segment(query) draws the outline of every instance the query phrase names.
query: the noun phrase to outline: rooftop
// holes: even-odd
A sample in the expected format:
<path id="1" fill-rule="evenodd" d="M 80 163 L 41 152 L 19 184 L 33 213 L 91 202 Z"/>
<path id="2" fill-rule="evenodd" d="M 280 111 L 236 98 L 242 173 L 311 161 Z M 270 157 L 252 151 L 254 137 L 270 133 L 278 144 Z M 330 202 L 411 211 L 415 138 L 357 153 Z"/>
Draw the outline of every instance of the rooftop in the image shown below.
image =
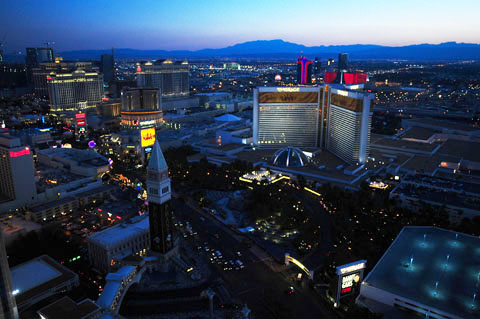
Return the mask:
<path id="1" fill-rule="evenodd" d="M 77 304 L 77 303 L 70 298 L 66 296 L 42 308 L 38 311 L 39 315 L 41 313 L 44 318 L 49 319 L 66 319 L 64 318 L 74 319 L 91 318 L 89 317 L 100 310 L 100 309 L 94 302 L 89 299 L 86 299 Z"/>
<path id="2" fill-rule="evenodd" d="M 409 129 L 406 132 L 402 137 L 403 138 L 407 138 L 423 140 L 427 140 L 433 135 L 438 132 L 438 131 L 428 128 L 414 126 Z"/>
<path id="3" fill-rule="evenodd" d="M 61 265 L 47 255 L 43 255 L 41 256 L 11 268 L 12 284 L 13 291 L 19 290 L 17 296 L 15 297 L 18 305 L 33 298 L 36 298 L 49 290 L 77 277 L 77 275 L 67 268 Z"/>
<path id="4" fill-rule="evenodd" d="M 480 238 L 435 227 L 426 227 L 408 226 L 403 229 L 371 272 L 367 276 L 362 285 L 369 285 L 417 303 L 423 308 L 436 309 L 467 319 L 480 318 L 480 305 L 477 300 L 472 306 L 474 292 L 478 293 L 478 284 L 480 280 Z"/>
<path id="5" fill-rule="evenodd" d="M 477 162 L 480 162 L 480 153 L 479 151 L 480 147 L 480 143 L 468 141 L 451 140 L 447 140 L 436 153 L 454 156 L 461 156 L 465 160 Z"/>
<path id="6" fill-rule="evenodd" d="M 428 153 L 432 153 L 439 144 L 440 143 L 424 143 L 405 140 L 388 138 L 382 135 L 376 134 L 371 134 L 371 143 L 372 147 L 379 147 L 392 148 L 406 151 Z"/>
<path id="7" fill-rule="evenodd" d="M 88 237 L 88 240 L 93 240 L 105 247 L 111 246 L 130 237 L 138 235 L 140 233 L 145 232 L 149 230 L 149 221 L 146 215 L 136 217 L 117 225 L 96 233 Z"/>

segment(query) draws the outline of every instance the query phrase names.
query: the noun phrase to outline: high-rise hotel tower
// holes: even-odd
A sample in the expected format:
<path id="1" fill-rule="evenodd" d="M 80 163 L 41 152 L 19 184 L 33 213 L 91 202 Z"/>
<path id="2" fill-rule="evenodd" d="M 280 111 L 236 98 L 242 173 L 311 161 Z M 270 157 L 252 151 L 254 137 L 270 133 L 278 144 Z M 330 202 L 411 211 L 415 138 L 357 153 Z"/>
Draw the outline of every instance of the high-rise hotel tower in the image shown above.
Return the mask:
<path id="1" fill-rule="evenodd" d="M 372 112 L 371 105 L 372 95 L 366 93 L 325 86 L 319 87 L 260 87 L 254 90 L 253 127 L 253 144 L 259 148 L 270 148 L 275 149 L 287 146 L 293 146 L 303 148 L 325 148 L 348 163 L 365 163 L 369 152 L 370 132 Z"/>

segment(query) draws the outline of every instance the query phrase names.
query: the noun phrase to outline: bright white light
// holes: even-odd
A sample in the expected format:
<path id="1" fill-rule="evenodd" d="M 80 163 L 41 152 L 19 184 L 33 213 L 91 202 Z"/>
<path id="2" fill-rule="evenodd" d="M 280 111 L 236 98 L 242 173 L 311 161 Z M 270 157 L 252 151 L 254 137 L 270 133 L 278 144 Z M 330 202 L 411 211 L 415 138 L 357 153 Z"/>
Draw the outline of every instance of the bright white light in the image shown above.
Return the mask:
<path id="1" fill-rule="evenodd" d="M 12 291 L 12 293 L 14 296 L 20 293 L 20 290 L 18 289 L 16 289 Z"/>

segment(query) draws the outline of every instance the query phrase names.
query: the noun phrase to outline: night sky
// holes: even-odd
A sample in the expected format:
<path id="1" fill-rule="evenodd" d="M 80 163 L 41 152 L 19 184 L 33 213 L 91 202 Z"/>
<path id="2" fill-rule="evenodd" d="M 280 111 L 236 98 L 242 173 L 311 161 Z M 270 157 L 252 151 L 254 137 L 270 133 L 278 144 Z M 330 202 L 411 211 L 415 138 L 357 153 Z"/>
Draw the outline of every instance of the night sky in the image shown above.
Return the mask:
<path id="1" fill-rule="evenodd" d="M 398 1 L 377 0 L 307 1 L 256 0 L 229 1 L 183 0 L 128 1 L 124 0 L 97 1 L 83 0 L 1 0 L 0 5 L 0 41 L 6 35 L 5 51 L 24 50 L 28 46 L 40 46 L 47 41 L 55 41 L 54 48 L 60 51 L 82 49 L 131 48 L 142 49 L 187 49 L 218 48 L 246 41 L 277 39 L 308 45 L 364 44 L 401 45 L 424 43 L 437 43 L 450 41 L 480 43 L 479 0 L 414 0 Z"/>

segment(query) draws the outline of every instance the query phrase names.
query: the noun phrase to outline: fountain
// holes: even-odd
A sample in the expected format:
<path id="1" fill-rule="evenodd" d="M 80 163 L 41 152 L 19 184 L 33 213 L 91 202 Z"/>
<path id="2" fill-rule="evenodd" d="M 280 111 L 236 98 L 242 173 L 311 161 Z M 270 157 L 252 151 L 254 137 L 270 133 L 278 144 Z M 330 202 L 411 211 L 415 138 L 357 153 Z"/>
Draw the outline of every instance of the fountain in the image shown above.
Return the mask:
<path id="1" fill-rule="evenodd" d="M 473 294 L 472 305 L 471 304 L 472 308 L 475 308 L 475 305 L 476 293 Z"/>
<path id="2" fill-rule="evenodd" d="M 414 261 L 413 254 L 410 259 L 410 267 L 414 266 L 413 265 L 413 259 Z"/>

